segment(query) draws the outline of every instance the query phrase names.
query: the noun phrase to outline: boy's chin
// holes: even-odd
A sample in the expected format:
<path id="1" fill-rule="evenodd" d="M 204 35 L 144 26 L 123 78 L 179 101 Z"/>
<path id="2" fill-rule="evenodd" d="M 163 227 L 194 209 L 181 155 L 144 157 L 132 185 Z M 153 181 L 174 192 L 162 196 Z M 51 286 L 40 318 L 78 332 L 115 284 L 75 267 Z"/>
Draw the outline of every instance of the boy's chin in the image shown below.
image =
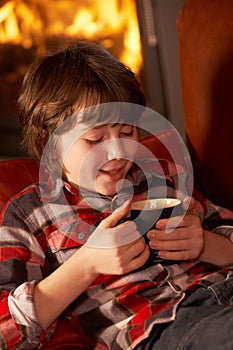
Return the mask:
<path id="1" fill-rule="evenodd" d="M 96 192 L 102 195 L 107 196 L 113 196 L 116 192 L 116 186 L 96 186 Z"/>

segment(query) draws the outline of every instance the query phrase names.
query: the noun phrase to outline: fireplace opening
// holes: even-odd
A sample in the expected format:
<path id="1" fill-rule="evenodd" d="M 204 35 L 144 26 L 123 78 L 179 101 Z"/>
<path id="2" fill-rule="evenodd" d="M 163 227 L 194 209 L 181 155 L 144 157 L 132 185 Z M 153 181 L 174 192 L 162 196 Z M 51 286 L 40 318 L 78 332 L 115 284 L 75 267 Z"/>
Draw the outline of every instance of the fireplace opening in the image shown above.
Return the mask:
<path id="1" fill-rule="evenodd" d="M 25 151 L 20 147 L 21 131 L 15 116 L 16 112 L 15 105 L 22 80 L 29 65 L 35 58 L 49 50 L 64 47 L 78 39 L 86 39 L 98 42 L 111 52 L 115 56 L 132 68 L 140 82 L 146 96 L 148 107 L 154 109 L 173 123 L 183 133 L 183 120 L 180 87 L 176 37 L 176 18 L 185 0 L 124 0 L 51 0 L 47 1 L 41 0 L 2 0 L 0 4 L 0 72 L 1 76 L 0 93 L 0 159 L 25 156 Z"/>
<path id="2" fill-rule="evenodd" d="M 78 39 L 88 39 L 99 43 L 109 50 L 113 55 L 131 67 L 140 80 L 142 61 L 140 35 L 135 2 L 131 0 L 113 0 L 109 1 L 97 0 L 54 0 L 46 2 L 42 0 L 19 0 L 17 1 L 4 1 L 0 6 L 0 68 L 1 72 L 0 101 L 1 110 L 0 121 L 0 155 L 15 156 L 23 156 L 25 152 L 20 146 L 20 128 L 15 117 L 15 102 L 25 73 L 30 63 L 38 56 L 49 50 L 64 47 Z"/>

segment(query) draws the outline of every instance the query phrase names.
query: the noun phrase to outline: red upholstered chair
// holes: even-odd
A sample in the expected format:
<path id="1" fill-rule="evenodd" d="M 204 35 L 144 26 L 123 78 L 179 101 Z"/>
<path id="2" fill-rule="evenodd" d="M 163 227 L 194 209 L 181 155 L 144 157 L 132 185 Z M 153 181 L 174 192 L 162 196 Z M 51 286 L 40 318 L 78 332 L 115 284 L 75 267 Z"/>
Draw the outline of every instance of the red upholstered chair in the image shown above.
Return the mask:
<path id="1" fill-rule="evenodd" d="M 179 55 L 185 126 L 189 148 L 193 163 L 194 171 L 197 182 L 197 186 L 201 192 L 215 203 L 233 209 L 233 0 L 186 0 L 177 20 Z"/>
<path id="2" fill-rule="evenodd" d="M 21 159 L 5 160 L 0 162 L 0 210 L 8 199 L 12 196 L 19 192 L 27 186 L 33 183 L 38 181 L 39 173 L 38 169 L 39 169 L 38 165 L 36 161 L 30 158 L 25 158 Z"/>

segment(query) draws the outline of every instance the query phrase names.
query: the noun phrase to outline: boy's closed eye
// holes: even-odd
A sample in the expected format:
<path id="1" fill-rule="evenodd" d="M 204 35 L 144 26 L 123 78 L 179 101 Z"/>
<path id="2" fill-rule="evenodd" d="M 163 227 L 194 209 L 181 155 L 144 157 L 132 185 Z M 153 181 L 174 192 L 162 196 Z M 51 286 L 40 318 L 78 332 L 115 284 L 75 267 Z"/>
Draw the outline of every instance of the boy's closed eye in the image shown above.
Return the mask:
<path id="1" fill-rule="evenodd" d="M 134 127 L 131 125 L 123 125 L 119 133 L 119 138 L 123 137 L 130 137 L 134 136 Z M 95 145 L 102 142 L 105 138 L 104 135 L 99 136 L 101 137 L 91 137 L 91 136 L 84 139 L 87 144 L 91 145 Z"/>
<path id="2" fill-rule="evenodd" d="M 94 145 L 99 143 L 103 141 L 103 136 L 97 139 L 85 139 L 86 143 L 91 144 L 89 145 Z"/>

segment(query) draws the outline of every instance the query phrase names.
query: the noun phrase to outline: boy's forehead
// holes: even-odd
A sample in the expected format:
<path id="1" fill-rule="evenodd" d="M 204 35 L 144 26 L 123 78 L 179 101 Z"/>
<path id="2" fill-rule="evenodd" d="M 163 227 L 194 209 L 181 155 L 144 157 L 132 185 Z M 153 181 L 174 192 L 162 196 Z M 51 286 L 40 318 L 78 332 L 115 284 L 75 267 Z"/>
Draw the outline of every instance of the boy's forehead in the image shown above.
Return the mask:
<path id="1" fill-rule="evenodd" d="M 76 120 L 77 123 L 81 123 L 92 128 L 102 126 L 106 124 L 134 124 L 138 122 L 138 118 L 141 114 L 140 110 L 141 110 L 140 106 L 136 106 L 132 104 L 126 103 L 121 103 L 106 103 L 95 105 L 82 109 L 78 111 L 73 116 Z"/>

